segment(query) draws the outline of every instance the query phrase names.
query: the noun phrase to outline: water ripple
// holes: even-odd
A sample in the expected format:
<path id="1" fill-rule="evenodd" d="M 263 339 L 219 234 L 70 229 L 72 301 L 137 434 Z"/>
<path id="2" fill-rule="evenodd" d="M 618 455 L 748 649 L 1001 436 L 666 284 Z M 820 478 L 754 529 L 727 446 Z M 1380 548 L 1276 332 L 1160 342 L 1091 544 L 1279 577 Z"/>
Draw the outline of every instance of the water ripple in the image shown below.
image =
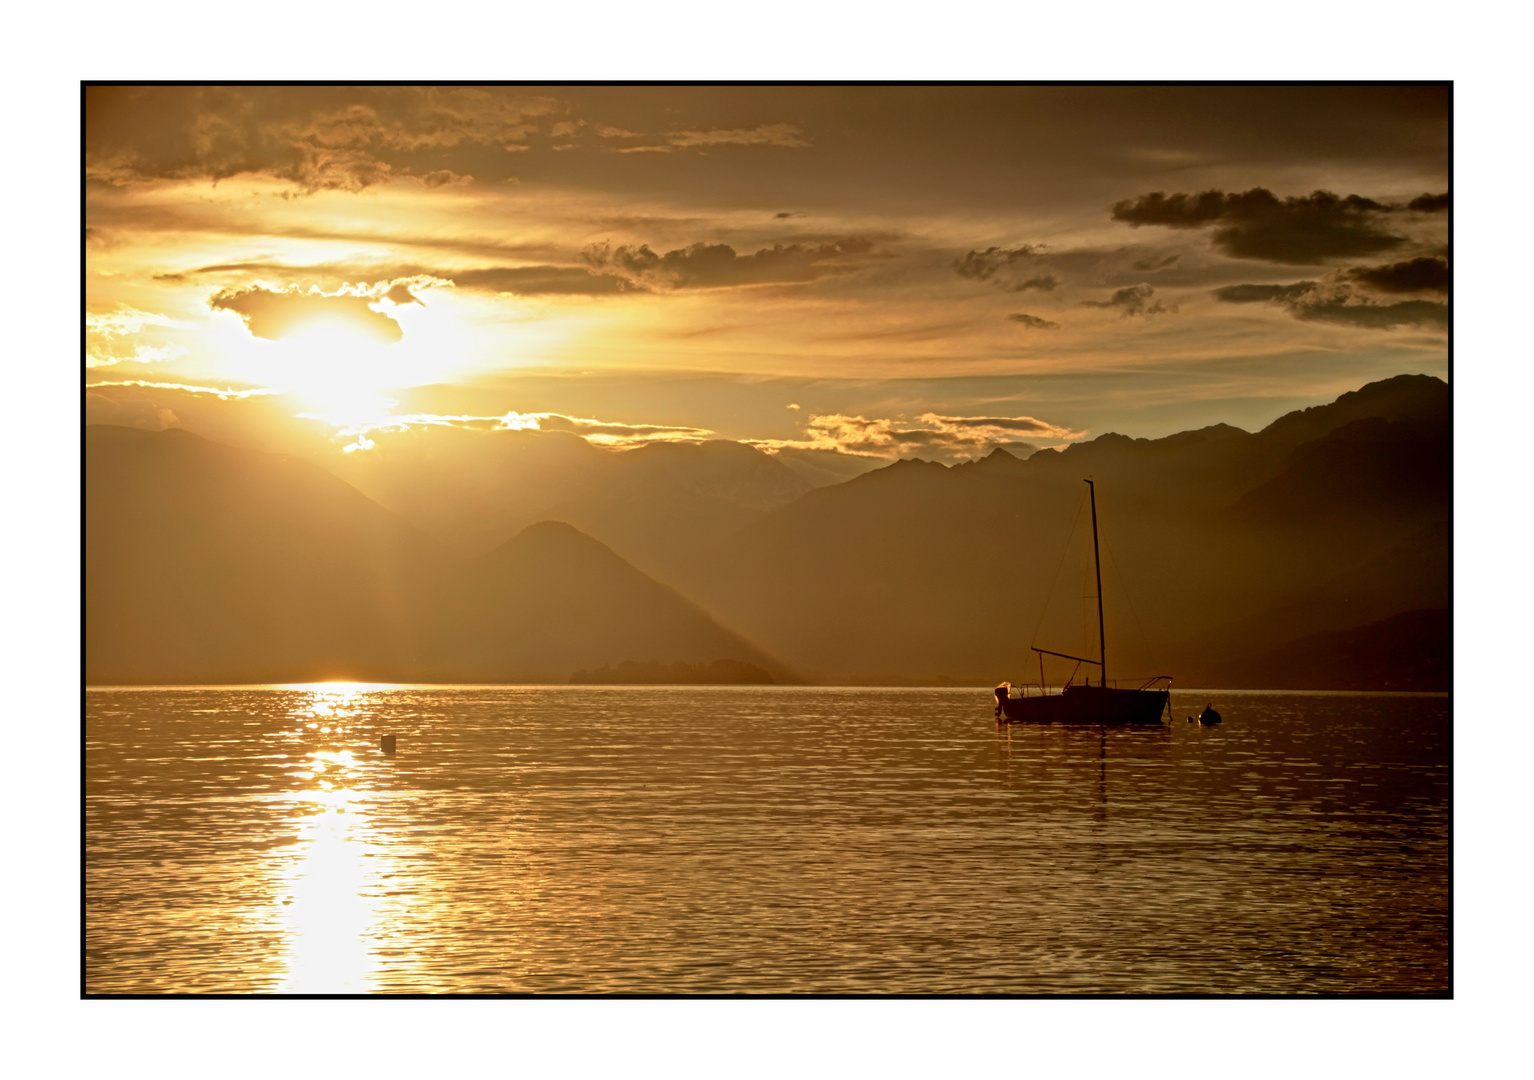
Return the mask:
<path id="1" fill-rule="evenodd" d="M 1344 993 L 1448 993 L 1448 708 L 1443 697 L 1252 694 L 1221 700 L 1221 727 L 1175 724 L 1143 730 L 992 725 L 988 691 L 791 688 L 392 687 L 93 690 L 87 694 L 86 990 L 91 993 Z M 1174 716 L 1201 707 L 1190 698 L 1174 697 Z M 378 750 L 383 733 L 398 738 L 394 756 Z"/>

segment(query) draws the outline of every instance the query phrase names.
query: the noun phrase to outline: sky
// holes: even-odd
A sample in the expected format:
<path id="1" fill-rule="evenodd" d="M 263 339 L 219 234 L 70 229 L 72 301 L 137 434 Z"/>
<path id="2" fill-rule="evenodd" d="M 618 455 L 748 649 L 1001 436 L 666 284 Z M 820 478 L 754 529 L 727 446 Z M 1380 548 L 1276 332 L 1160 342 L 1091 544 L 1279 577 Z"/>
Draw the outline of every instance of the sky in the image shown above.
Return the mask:
<path id="1" fill-rule="evenodd" d="M 86 420 L 191 431 L 248 445 L 359 454 L 414 425 L 570 430 L 619 449 L 655 439 L 733 438 L 762 446 L 963 461 L 1000 445 L 1055 446 L 1112 432 L 1151 438 L 1222 421 L 1255 430 L 1285 412 L 1405 371 L 1447 377 L 1449 98 L 1446 86 L 88 86 L 84 113 Z"/>

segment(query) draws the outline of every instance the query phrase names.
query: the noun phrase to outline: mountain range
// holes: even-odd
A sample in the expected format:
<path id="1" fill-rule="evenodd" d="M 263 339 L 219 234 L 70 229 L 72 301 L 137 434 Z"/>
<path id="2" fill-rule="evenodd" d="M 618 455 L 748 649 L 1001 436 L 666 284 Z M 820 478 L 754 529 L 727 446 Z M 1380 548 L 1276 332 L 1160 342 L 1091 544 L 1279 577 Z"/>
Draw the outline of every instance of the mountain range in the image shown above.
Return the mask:
<path id="1" fill-rule="evenodd" d="M 1173 673 L 1179 685 L 1444 689 L 1448 671 L 1450 427 L 1447 385 L 1429 376 L 1401 375 L 1284 416 L 1255 434 L 1222 424 L 1148 441 L 1114 434 L 1021 458 L 1003 449 L 954 467 L 911 458 L 835 483 L 835 471 L 799 469 L 747 445 L 723 441 L 651 444 L 634 451 L 605 450 L 564 432 L 429 430 L 343 457 L 334 474 L 298 459 L 221 445 L 188 432 L 91 426 L 85 430 L 86 676 L 90 683 L 266 682 L 348 677 L 382 681 L 566 682 L 576 672 L 677 668 L 763 671 L 776 681 L 991 684 L 1040 677 L 1030 645 L 1084 657 L 1098 654 L 1085 478 L 1096 485 L 1110 679 Z M 1051 659 L 1046 679 L 1063 680 L 1071 664 Z"/>
<path id="2" fill-rule="evenodd" d="M 780 679 L 791 677 L 782 666 L 677 593 L 635 569 L 605 545 L 562 522 L 536 522 L 486 554 L 464 559 L 345 483 L 306 461 L 215 444 L 187 432 L 94 426 L 86 428 L 85 674 L 91 684 L 267 683 L 337 679 L 413 682 L 567 682 L 573 670 L 639 658 L 701 663 L 724 659 L 756 665 Z"/>

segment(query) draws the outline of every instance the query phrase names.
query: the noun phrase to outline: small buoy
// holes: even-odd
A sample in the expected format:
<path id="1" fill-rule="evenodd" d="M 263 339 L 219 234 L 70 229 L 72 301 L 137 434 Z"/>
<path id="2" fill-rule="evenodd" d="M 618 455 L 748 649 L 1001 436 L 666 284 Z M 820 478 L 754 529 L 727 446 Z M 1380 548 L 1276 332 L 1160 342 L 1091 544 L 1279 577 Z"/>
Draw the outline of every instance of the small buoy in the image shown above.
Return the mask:
<path id="1" fill-rule="evenodd" d="M 380 747 L 383 752 L 387 754 L 394 754 L 396 747 L 396 736 L 392 735 L 384 735 L 380 741 Z"/>

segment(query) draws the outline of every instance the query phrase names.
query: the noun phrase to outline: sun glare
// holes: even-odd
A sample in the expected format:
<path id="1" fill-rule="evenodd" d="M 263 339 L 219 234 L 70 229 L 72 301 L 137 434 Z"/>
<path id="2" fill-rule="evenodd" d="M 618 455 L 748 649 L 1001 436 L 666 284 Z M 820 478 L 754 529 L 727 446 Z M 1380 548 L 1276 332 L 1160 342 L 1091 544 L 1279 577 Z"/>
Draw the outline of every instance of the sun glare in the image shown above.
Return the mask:
<path id="1" fill-rule="evenodd" d="M 377 310 L 399 324 L 402 334 L 398 341 L 382 341 L 375 327 L 346 314 L 297 322 L 277 340 L 252 335 L 239 316 L 218 318 L 216 348 L 220 366 L 229 377 L 292 393 L 300 412 L 328 421 L 337 427 L 350 427 L 380 421 L 396 406 L 399 390 L 449 380 L 472 367 L 478 355 L 460 309 L 443 296 L 431 295 L 430 305 L 381 303 Z"/>

